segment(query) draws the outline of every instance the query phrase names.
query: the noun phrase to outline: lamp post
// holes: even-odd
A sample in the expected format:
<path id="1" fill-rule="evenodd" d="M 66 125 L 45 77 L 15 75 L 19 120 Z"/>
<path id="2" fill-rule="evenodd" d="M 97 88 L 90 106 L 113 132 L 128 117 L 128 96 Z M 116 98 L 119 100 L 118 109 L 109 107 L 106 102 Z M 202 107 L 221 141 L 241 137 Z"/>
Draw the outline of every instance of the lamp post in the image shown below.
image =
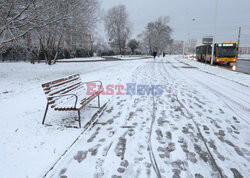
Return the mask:
<path id="1" fill-rule="evenodd" d="M 212 49 L 212 53 L 211 64 L 215 63 L 214 62 L 214 53 L 216 38 L 216 32 L 217 28 L 216 24 L 217 22 L 217 18 L 218 4 L 219 0 L 216 0 L 216 7 L 215 12 L 214 27 L 214 31 L 213 40 Z"/>

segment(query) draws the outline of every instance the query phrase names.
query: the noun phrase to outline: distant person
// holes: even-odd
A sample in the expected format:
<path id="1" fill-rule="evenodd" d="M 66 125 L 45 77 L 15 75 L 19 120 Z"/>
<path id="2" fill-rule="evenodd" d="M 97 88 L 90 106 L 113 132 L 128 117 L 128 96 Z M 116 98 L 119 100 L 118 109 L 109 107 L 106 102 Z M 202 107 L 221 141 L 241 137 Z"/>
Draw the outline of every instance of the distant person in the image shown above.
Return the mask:
<path id="1" fill-rule="evenodd" d="M 155 51 L 153 52 L 154 60 L 156 58 L 157 54 L 157 52 Z"/>
<path id="2" fill-rule="evenodd" d="M 163 54 L 163 59 L 165 57 L 166 53 L 164 51 Z"/>

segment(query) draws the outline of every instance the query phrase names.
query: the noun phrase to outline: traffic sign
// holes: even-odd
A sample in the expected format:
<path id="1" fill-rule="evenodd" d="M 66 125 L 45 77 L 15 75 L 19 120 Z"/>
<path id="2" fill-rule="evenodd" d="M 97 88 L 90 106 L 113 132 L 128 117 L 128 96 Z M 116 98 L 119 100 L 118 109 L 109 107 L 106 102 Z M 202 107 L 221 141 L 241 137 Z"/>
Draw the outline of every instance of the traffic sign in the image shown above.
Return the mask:
<path id="1" fill-rule="evenodd" d="M 213 36 L 206 36 L 208 37 L 203 37 L 202 42 L 204 44 L 213 44 Z"/>

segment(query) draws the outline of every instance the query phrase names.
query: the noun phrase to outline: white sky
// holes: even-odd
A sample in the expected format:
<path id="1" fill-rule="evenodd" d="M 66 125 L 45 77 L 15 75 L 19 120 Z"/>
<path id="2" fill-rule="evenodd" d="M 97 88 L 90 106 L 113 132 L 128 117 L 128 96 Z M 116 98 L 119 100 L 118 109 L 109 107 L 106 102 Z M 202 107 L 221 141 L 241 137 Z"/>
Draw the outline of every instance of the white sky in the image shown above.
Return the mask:
<path id="1" fill-rule="evenodd" d="M 193 38 L 197 39 L 201 42 L 202 37 L 208 35 L 212 35 L 214 31 L 214 24 L 216 4 L 216 0 L 102 0 L 101 5 L 102 9 L 106 10 L 116 5 L 124 4 L 127 8 L 130 20 L 133 25 L 133 36 L 135 36 L 143 31 L 147 23 L 156 19 L 161 16 L 170 16 L 170 26 L 174 29 L 173 38 L 176 40 L 185 40 Z M 219 0 L 218 6 L 217 25 L 217 32 L 216 41 L 237 41 L 238 35 L 238 29 L 240 25 L 242 28 L 242 45 L 246 46 L 250 46 L 250 0 Z"/>

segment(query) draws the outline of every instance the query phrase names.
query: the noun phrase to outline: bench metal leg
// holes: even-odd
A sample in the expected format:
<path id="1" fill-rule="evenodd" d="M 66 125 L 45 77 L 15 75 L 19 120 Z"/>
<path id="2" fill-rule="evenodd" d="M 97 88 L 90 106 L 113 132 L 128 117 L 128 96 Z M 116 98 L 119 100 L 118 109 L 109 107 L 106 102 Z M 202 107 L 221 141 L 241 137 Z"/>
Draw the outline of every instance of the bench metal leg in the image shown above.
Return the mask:
<path id="1" fill-rule="evenodd" d="M 81 123 L 80 110 L 78 110 L 78 118 L 79 124 L 79 128 L 81 128 Z"/>
<path id="2" fill-rule="evenodd" d="M 47 102 L 47 104 L 44 115 L 43 119 L 42 124 L 44 124 L 47 113 L 49 104 Z"/>

